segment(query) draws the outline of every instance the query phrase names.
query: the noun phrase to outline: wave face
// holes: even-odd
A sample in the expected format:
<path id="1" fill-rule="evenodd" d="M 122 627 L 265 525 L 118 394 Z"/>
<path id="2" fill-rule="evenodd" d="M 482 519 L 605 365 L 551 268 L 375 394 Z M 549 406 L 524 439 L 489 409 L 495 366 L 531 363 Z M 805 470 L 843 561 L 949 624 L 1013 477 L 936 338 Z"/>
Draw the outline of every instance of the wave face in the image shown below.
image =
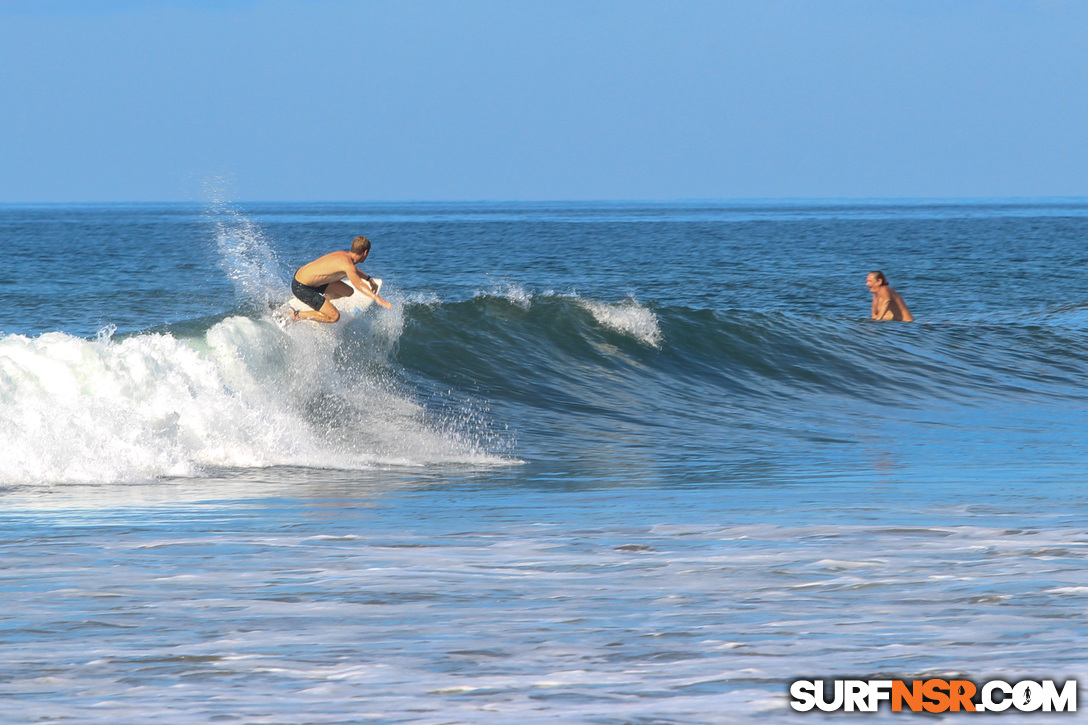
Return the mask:
<path id="1" fill-rule="evenodd" d="M 1088 335 L 1063 323 L 1061 314 L 1029 323 L 994 325 L 891 325 L 777 313 L 646 306 L 630 300 L 607 303 L 573 297 L 516 295 L 482 296 L 463 302 L 409 306 L 405 332 L 398 345 L 397 362 L 434 389 L 459 388 L 487 400 L 520 430 L 534 430 L 540 441 L 536 456 L 582 455 L 602 445 L 647 449 L 656 463 L 675 459 L 691 446 L 707 460 L 783 455 L 798 443 L 803 449 L 826 442 L 865 446 L 875 440 L 896 441 L 935 456 L 950 453 L 944 438 L 954 431 L 964 446 L 968 434 L 984 445 L 1003 446 L 1011 430 L 1074 434 L 1088 398 L 1081 383 L 1088 375 Z M 532 449 L 533 437 L 521 437 L 520 450 Z"/>
<path id="2" fill-rule="evenodd" d="M 1008 450 L 1040 450 L 1040 460 L 1064 460 L 1080 450 L 1088 374 L 1088 303 L 1068 294 L 1085 279 L 1082 245 L 1088 209 L 1071 203 L 1057 206 L 766 207 L 515 206 L 263 207 L 247 215 L 218 203 L 209 209 L 155 208 L 25 209 L 0 213 L 0 227 L 15 265 L 33 258 L 32 240 L 65 227 L 99 258 L 91 272 L 44 284 L 41 297 L 14 295 L 0 337 L 0 483 L 128 481 L 199 474 L 209 468 L 345 468 L 511 465 L 521 461 L 574 461 L 590 477 L 663 469 L 682 477 L 698 470 L 720 478 L 727 467 L 791 461 L 810 470 L 849 470 L 868 456 L 908 456 L 980 466 L 1010 464 Z M 291 270 L 361 231 L 376 240 L 368 271 L 383 277 L 394 307 L 333 326 L 279 324 L 270 310 L 287 297 Z M 869 323 L 863 274 L 887 259 L 895 251 L 893 279 L 921 321 L 910 325 Z M 165 249 L 147 247 L 148 234 L 177 239 Z"/>
<path id="3" fill-rule="evenodd" d="M 1041 400 L 1085 399 L 1079 382 L 1088 372 L 1088 340 L 1082 330 L 1071 330 L 1057 322 L 984 326 L 891 325 L 762 312 L 702 310 L 683 307 L 647 307 L 631 299 L 610 303 L 558 295 L 482 296 L 464 302 L 409 306 L 408 333 L 399 345 L 399 363 L 439 379 L 487 381 L 488 388 L 501 396 L 560 383 L 566 392 L 591 387 L 586 373 L 626 376 L 652 390 L 697 387 L 731 396 L 738 405 L 757 405 L 780 401 L 801 401 L 830 396 L 848 400 L 878 400 L 909 406 L 938 401 L 977 404 L 1010 396 Z"/>

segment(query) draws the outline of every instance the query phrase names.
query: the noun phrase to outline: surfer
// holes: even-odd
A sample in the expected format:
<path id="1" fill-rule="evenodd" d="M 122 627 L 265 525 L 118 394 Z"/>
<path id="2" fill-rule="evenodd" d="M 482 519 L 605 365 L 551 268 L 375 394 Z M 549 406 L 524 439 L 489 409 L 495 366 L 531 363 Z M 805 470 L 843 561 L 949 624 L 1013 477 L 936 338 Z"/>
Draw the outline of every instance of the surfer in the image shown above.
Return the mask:
<path id="1" fill-rule="evenodd" d="M 867 275 L 866 284 L 873 296 L 871 312 L 871 319 L 879 320 L 914 321 L 913 317 L 902 298 L 889 284 L 882 271 L 873 271 Z"/>
<path id="2" fill-rule="evenodd" d="M 378 286 L 372 278 L 355 267 L 367 259 L 371 246 L 370 240 L 363 236 L 356 236 L 349 250 L 329 253 L 303 266 L 296 271 L 292 283 L 293 295 L 313 310 L 293 311 L 293 319 L 306 319 L 324 323 L 336 323 L 341 315 L 330 300 L 351 296 L 356 291 L 342 280 L 346 277 L 360 293 L 371 298 L 384 308 L 391 308 L 391 304 L 377 294 Z"/>

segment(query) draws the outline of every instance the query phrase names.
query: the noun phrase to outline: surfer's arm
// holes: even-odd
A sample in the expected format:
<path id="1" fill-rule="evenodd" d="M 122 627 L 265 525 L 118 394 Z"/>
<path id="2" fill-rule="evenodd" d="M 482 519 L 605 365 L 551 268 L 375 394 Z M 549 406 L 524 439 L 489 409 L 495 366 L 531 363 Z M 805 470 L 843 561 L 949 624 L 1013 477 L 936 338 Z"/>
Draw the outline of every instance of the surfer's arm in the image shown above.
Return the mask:
<path id="1" fill-rule="evenodd" d="M 891 319 L 890 310 L 892 301 L 890 295 L 885 290 L 884 294 L 876 293 L 874 297 L 871 319 L 878 320 Z"/>
<path id="2" fill-rule="evenodd" d="M 360 278 L 366 281 L 370 286 L 373 291 L 377 292 L 377 287 L 373 282 L 372 277 L 363 272 L 356 267 L 355 269 Z"/>
<path id="3" fill-rule="evenodd" d="M 368 296 L 375 300 L 378 304 L 387 309 L 393 307 L 390 303 L 378 295 L 372 288 L 369 276 L 365 282 L 357 270 L 354 266 L 350 266 L 345 270 L 347 273 L 347 277 L 354 287 L 366 296 Z"/>

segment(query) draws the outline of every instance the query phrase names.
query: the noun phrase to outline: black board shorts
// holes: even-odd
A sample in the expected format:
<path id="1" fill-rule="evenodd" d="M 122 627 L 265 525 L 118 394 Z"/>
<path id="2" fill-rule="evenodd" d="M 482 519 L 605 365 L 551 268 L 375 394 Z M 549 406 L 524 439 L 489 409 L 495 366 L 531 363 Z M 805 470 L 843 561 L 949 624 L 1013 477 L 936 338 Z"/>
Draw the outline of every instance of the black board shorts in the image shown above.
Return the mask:
<path id="1" fill-rule="evenodd" d="M 324 294 L 329 284 L 327 284 L 316 287 L 306 285 L 293 278 L 291 287 L 293 295 L 314 310 L 320 310 L 326 301 Z"/>

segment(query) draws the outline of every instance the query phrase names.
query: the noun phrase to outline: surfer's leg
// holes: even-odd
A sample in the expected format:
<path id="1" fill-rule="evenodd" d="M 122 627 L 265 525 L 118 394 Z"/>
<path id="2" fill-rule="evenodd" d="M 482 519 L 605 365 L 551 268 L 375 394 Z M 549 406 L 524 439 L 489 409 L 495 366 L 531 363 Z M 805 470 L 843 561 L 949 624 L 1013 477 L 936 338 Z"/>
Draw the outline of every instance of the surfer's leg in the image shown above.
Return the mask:
<path id="1" fill-rule="evenodd" d="M 309 320 L 326 323 L 334 323 L 338 321 L 340 314 L 336 308 L 330 301 L 326 300 L 320 310 L 313 311 L 309 310 L 305 310 L 298 313 L 300 319 Z"/>

